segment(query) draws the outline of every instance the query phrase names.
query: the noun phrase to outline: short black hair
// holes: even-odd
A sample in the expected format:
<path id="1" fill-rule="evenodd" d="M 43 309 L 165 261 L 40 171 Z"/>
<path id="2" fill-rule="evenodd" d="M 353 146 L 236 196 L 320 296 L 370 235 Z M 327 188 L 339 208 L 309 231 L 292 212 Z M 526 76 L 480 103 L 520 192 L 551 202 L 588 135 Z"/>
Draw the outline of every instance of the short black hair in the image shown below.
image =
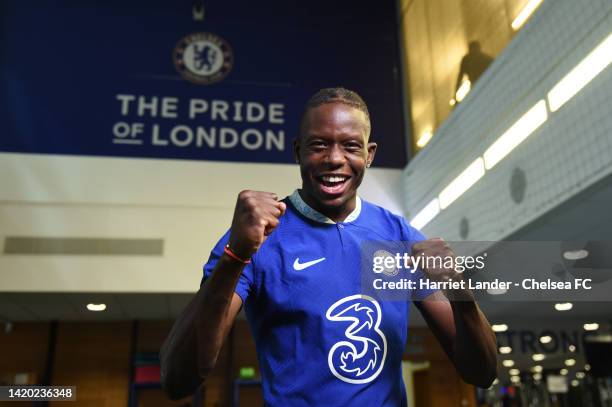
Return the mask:
<path id="1" fill-rule="evenodd" d="M 331 88 L 323 88 L 316 92 L 306 103 L 300 122 L 300 138 L 302 134 L 306 115 L 310 109 L 329 103 L 341 103 L 350 106 L 359 110 L 365 114 L 367 123 L 367 136 L 369 137 L 371 127 L 369 111 L 365 102 L 356 92 L 342 87 L 335 87 Z"/>

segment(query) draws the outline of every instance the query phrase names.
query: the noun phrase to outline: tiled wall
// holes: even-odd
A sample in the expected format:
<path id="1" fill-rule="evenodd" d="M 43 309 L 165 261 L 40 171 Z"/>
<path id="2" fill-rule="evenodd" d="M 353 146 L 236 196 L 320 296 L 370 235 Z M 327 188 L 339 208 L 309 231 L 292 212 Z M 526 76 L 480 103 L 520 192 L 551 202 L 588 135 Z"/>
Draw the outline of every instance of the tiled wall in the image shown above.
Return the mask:
<path id="1" fill-rule="evenodd" d="M 404 190 L 406 217 L 410 220 L 463 170 L 478 157 L 519 118 L 540 100 L 546 100 L 548 92 L 587 55 L 612 32 L 612 2 L 605 0 L 546 0 L 494 62 L 465 99 L 437 131 L 435 137 L 410 163 L 404 172 Z M 422 229 L 427 236 L 442 236 L 448 240 L 460 240 L 459 225 L 463 217 L 470 223 L 469 240 L 498 240 L 507 236 L 612 172 L 612 70 L 609 66 L 557 111 L 551 112 L 547 105 L 548 120 L 459 198 Z M 527 180 L 524 199 L 519 205 L 511 197 L 511 175 L 519 167 Z"/>

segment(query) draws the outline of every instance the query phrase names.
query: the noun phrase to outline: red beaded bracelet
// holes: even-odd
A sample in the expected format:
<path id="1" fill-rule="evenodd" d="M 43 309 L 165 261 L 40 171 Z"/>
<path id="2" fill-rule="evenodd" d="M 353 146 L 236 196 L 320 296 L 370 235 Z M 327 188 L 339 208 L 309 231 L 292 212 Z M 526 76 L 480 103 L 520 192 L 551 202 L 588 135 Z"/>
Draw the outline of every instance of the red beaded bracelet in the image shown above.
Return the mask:
<path id="1" fill-rule="evenodd" d="M 225 248 L 224 246 L 224 251 L 227 255 L 236 260 L 244 264 L 248 264 L 251 263 L 251 259 L 246 259 L 248 260 L 243 259 L 237 255 L 229 248 L 229 244 L 226 244 Z"/>

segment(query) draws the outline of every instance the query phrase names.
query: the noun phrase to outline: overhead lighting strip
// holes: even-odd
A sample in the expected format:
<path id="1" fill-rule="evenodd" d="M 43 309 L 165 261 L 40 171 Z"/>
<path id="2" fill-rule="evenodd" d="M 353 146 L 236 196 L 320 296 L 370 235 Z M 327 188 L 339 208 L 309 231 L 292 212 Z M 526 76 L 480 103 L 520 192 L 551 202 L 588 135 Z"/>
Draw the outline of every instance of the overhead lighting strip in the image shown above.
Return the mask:
<path id="1" fill-rule="evenodd" d="M 431 202 L 424 207 L 412 220 L 410 223 L 414 228 L 419 229 L 423 227 L 433 219 L 440 211 L 440 207 L 438 198 L 434 198 Z"/>
<path id="2" fill-rule="evenodd" d="M 545 100 L 540 100 L 524 114 L 484 152 L 483 157 L 479 157 L 473 162 L 441 191 L 438 197 L 429 202 L 413 219 L 410 224 L 417 229 L 421 229 L 437 216 L 441 211 L 447 208 L 462 195 L 470 189 L 475 183 L 528 137 L 536 131 L 549 118 Z M 551 113 L 556 111 L 567 102 L 612 63 L 612 33 L 611 33 L 548 92 L 547 96 L 549 109 Z M 534 8 L 538 7 L 539 1 Z"/>
<path id="3" fill-rule="evenodd" d="M 516 31 L 523 25 L 538 7 L 539 7 L 543 0 L 530 0 L 523 8 L 516 17 L 511 24 L 512 29 Z"/>
<path id="4" fill-rule="evenodd" d="M 612 33 L 591 52 L 573 69 L 562 79 L 554 86 L 548 94 L 548 101 L 551 112 L 555 112 L 575 95 L 599 74 L 612 62 Z"/>
<path id="5" fill-rule="evenodd" d="M 441 192 L 438 197 L 440 205 L 440 209 L 445 209 L 453 202 L 469 189 L 473 185 L 485 174 L 485 168 L 483 159 L 479 157 L 472 163 L 446 187 Z"/>
<path id="6" fill-rule="evenodd" d="M 487 170 L 491 169 L 544 123 L 547 119 L 547 115 L 546 104 L 544 100 L 540 100 L 519 119 L 486 150 L 484 154 L 484 162 Z"/>

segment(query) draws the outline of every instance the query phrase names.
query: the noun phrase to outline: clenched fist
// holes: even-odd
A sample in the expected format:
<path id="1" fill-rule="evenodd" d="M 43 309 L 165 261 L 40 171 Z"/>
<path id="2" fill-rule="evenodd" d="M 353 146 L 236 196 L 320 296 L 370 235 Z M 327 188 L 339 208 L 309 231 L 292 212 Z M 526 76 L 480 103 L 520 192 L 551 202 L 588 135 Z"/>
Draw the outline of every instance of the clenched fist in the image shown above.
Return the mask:
<path id="1" fill-rule="evenodd" d="M 229 247 L 237 255 L 244 259 L 250 258 L 259 248 L 276 227 L 279 223 L 279 219 L 284 213 L 286 209 L 285 203 L 278 201 L 278 196 L 274 193 L 246 190 L 239 193 L 234 213 L 229 240 Z"/>
<path id="2" fill-rule="evenodd" d="M 433 238 L 428 240 L 420 241 L 412 246 L 412 253 L 413 257 L 423 257 L 423 261 L 420 264 L 423 271 L 430 280 L 439 281 L 453 281 L 462 279 L 462 275 L 455 270 L 454 265 L 455 254 L 447 242 L 440 238 Z"/>
<path id="3" fill-rule="evenodd" d="M 463 274 L 455 269 L 456 264 L 455 260 L 456 256 L 450 245 L 441 238 L 434 238 L 416 243 L 412 247 L 412 257 L 424 257 L 421 268 L 428 279 L 438 282 L 447 283 L 463 283 Z M 459 288 L 452 286 L 443 289 L 444 294 L 447 299 L 453 301 L 474 301 L 474 297 L 471 291 L 460 284 Z"/>

